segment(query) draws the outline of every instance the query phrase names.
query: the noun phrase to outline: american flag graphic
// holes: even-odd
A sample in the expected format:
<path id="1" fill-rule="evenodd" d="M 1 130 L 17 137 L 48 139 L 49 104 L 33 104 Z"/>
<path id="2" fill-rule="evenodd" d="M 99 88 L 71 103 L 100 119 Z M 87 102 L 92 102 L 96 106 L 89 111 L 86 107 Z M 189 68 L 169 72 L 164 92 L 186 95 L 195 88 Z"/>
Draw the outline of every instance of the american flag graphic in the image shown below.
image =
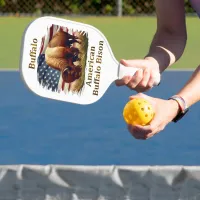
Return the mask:
<path id="1" fill-rule="evenodd" d="M 65 27 L 61 27 L 56 25 L 52 25 L 47 29 L 47 33 L 42 39 L 41 44 L 40 51 L 37 62 L 38 66 L 37 71 L 38 76 L 38 80 L 41 85 L 49 90 L 56 92 L 57 91 L 58 92 L 62 90 L 68 89 L 69 91 L 70 87 L 70 84 L 66 83 L 62 80 L 61 72 L 48 66 L 45 60 L 45 51 L 48 45 L 48 44 L 54 35 L 60 30 L 67 32 L 71 33 L 69 34 L 75 34 L 67 28 Z"/>

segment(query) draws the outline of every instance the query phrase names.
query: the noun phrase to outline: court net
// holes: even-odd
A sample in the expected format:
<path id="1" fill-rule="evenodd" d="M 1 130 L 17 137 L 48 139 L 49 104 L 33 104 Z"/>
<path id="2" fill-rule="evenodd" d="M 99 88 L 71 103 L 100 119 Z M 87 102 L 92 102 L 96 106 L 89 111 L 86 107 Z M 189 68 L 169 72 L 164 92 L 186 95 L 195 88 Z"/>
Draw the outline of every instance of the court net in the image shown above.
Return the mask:
<path id="1" fill-rule="evenodd" d="M 48 165 L 44 166 L 36 165 L 5 165 L 0 167 L 0 200 L 87 200 L 167 200 L 200 200 L 200 167 L 192 166 L 191 167 L 187 166 L 82 166 Z"/>

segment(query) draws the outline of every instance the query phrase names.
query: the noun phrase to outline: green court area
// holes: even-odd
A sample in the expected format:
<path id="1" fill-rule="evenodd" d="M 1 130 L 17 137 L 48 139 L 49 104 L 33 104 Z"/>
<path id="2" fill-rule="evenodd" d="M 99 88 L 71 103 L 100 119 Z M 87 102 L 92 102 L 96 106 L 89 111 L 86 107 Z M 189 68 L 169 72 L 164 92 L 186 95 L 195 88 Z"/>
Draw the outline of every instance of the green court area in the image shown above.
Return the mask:
<path id="1" fill-rule="evenodd" d="M 118 60 L 122 58 L 128 59 L 141 58 L 147 53 L 151 40 L 156 28 L 156 17 L 126 17 L 122 18 L 112 17 L 83 17 L 75 18 L 69 17 L 68 19 L 86 23 L 93 25 L 102 31 L 107 38 L 110 44 L 112 49 L 115 56 Z M 0 68 L 5 69 L 19 69 L 19 64 L 21 43 L 21 39 L 25 28 L 34 18 L 28 17 L 30 18 L 20 17 L 22 18 L 12 17 L 1 17 L 0 20 L 1 29 L 0 56 Z M 187 46 L 183 55 L 181 59 L 174 65 L 170 68 L 192 68 L 196 67 L 200 62 L 199 56 L 200 40 L 199 19 L 196 17 L 187 17 L 188 37 Z"/>

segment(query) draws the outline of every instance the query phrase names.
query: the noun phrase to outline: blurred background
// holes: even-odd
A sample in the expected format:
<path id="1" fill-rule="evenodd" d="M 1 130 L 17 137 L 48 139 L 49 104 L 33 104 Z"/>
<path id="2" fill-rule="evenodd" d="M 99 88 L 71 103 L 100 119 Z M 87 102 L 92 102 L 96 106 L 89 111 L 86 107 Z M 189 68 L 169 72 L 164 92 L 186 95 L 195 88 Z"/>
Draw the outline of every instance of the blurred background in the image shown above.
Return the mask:
<path id="1" fill-rule="evenodd" d="M 81 22 L 90 24 L 101 30 L 107 38 L 113 50 L 114 54 L 118 60 L 122 58 L 140 58 L 145 56 L 148 50 L 151 40 L 156 29 L 156 23 L 154 1 L 152 0 L 108 0 L 84 0 L 75 0 L 73 1 L 63 0 L 0 0 L 0 15 L 1 35 L 0 39 L 1 43 L 0 48 L 0 61 L 1 59 L 0 68 L 13 69 L 19 68 L 19 62 L 21 39 L 23 33 L 27 25 L 35 18 L 41 16 L 57 16 L 70 19 Z M 182 59 L 170 68 L 195 68 L 198 64 L 198 49 L 200 44 L 198 32 L 199 26 L 195 26 L 199 19 L 198 19 L 188 0 L 185 0 L 185 6 L 187 22 L 188 38 L 187 46 Z M 9 41 L 4 39 L 9 37 Z M 9 59 L 11 55 L 13 59 Z"/>
<path id="2" fill-rule="evenodd" d="M 139 15 L 137 14 L 144 15 L 150 15 L 155 13 L 154 2 L 153 0 L 106 0 L 76 0 L 72 1 L 66 0 L 50 0 L 52 1 L 46 0 L 0 0 L 0 11 L 2 15 L 14 14 L 17 15 L 43 15 L 47 14 L 60 15 L 93 15 L 122 16 Z M 185 7 L 187 14 L 193 14 L 193 10 L 191 6 L 187 0 L 185 0 Z"/>
<path id="3" fill-rule="evenodd" d="M 95 104 L 87 106 L 74 105 L 42 98 L 29 91 L 22 81 L 19 72 L 19 67 L 21 40 L 25 29 L 31 21 L 40 16 L 48 15 L 60 17 L 90 24 L 101 30 L 108 40 L 117 60 L 122 59 L 143 58 L 146 54 L 156 29 L 156 22 L 154 0 L 89 0 L 75 0 L 71 1 L 65 0 L 0 0 L 0 73 L 0 89 L 1 93 L 0 104 L 0 164 L 19 164 L 23 163 L 34 164 L 81 164 L 88 165 L 111 164 L 152 165 L 171 164 L 196 165 L 200 164 L 200 149 L 199 145 L 200 137 L 199 130 L 200 114 L 200 105 L 196 104 L 182 121 L 176 124 L 172 123 L 161 133 L 149 141 L 137 141 L 128 132 L 122 116 L 122 111 L 130 95 L 136 93 L 125 87 L 119 88 L 112 84 L 103 98 Z M 166 99 L 178 91 L 190 77 L 193 69 L 199 65 L 200 30 L 199 21 L 189 2 L 185 1 L 186 18 L 188 37 L 187 45 L 181 59 L 168 69 L 176 69 L 181 71 L 163 73 L 162 84 L 147 94 Z"/>

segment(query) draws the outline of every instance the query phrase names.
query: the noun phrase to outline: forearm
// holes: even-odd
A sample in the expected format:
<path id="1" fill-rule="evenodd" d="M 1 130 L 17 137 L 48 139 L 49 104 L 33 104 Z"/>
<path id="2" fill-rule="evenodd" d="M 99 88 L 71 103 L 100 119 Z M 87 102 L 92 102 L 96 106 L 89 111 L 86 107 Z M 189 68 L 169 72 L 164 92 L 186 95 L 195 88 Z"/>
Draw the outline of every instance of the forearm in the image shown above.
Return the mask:
<path id="1" fill-rule="evenodd" d="M 185 85 L 177 94 L 184 98 L 188 106 L 189 107 L 198 102 L 199 100 L 200 102 L 200 64 L 199 66 L 194 72 L 191 77 Z"/>
<path id="2" fill-rule="evenodd" d="M 162 73 L 166 68 L 170 66 L 178 60 L 182 55 L 184 51 L 187 39 L 187 37 L 186 33 L 183 32 L 181 33 L 166 31 L 157 31 L 157 32 L 154 37 L 150 46 L 150 48 L 148 54 L 146 55 L 146 59 L 152 58 L 156 60 L 158 62 L 160 71 Z"/>

